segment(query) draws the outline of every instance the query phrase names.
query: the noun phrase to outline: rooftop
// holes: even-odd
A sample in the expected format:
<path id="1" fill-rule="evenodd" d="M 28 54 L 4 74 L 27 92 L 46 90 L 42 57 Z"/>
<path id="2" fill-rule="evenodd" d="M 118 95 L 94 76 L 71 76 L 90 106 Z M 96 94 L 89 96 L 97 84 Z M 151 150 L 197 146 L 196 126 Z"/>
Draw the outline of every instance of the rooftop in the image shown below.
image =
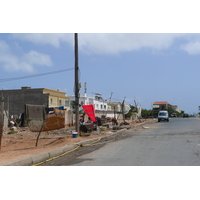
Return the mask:
<path id="1" fill-rule="evenodd" d="M 154 105 L 163 105 L 170 104 L 166 101 L 161 101 L 157 102 L 154 102 Z"/>

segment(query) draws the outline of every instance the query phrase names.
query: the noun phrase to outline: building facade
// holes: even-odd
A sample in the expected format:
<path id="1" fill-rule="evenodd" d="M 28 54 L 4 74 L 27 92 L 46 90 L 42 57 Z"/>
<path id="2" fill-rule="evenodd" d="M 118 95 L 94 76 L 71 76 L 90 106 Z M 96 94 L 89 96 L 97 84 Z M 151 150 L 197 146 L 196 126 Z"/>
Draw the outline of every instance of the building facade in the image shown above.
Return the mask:
<path id="1" fill-rule="evenodd" d="M 182 112 L 181 108 L 176 105 L 173 105 L 172 108 L 176 111 L 180 113 Z"/>
<path id="2" fill-rule="evenodd" d="M 84 95 L 80 95 L 79 100 L 80 110 L 82 110 L 82 105 L 89 105 L 93 104 L 95 106 L 95 110 L 98 111 L 107 111 L 108 109 L 108 102 L 101 97 L 99 96 L 91 97 L 87 97 L 87 96 L 85 93 Z M 71 109 L 74 109 L 75 96 L 70 96 L 70 100 L 66 98 L 66 104 L 68 104 L 68 102 L 71 101 Z"/>
<path id="3" fill-rule="evenodd" d="M 62 107 L 67 110 L 70 110 L 70 97 L 67 97 L 65 92 L 63 92 L 59 90 L 55 90 L 44 88 L 43 89 L 43 94 L 47 94 L 49 95 L 48 98 L 48 106 L 49 108 L 54 107 L 52 108 L 57 107 Z M 68 99 L 68 104 L 66 104 L 66 99 Z"/>
<path id="4" fill-rule="evenodd" d="M 116 117 L 117 115 L 117 113 L 122 112 L 122 102 L 109 103 L 108 101 L 103 99 L 102 97 L 97 95 L 93 97 L 87 97 L 87 96 L 85 93 L 84 95 L 80 95 L 79 100 L 79 105 L 80 105 L 79 109 L 80 111 L 83 110 L 82 107 L 82 105 L 89 105 L 93 104 L 95 107 L 95 111 L 97 116 L 105 115 L 108 117 Z M 74 108 L 75 96 L 70 96 L 71 106 L 72 111 Z M 124 104 L 124 112 L 127 113 L 130 109 L 130 107 L 128 105 Z M 68 104 L 69 99 L 66 99 L 66 104 Z"/>
<path id="5" fill-rule="evenodd" d="M 153 110 L 156 111 L 165 110 L 173 106 L 166 101 L 160 101 L 158 102 L 154 102 L 153 105 Z"/>
<path id="6" fill-rule="evenodd" d="M 0 96 L 4 96 L 4 110 L 8 111 L 10 115 L 15 115 L 19 116 L 22 112 L 24 114 L 25 104 L 40 105 L 45 105 L 46 110 L 50 107 L 58 107 L 62 106 L 66 109 L 69 109 L 69 107 L 65 105 L 65 99 L 69 97 L 64 96 L 67 94 L 64 92 L 43 88 L 22 87 L 21 89 L 7 90 L 1 90 L 0 92 Z"/>

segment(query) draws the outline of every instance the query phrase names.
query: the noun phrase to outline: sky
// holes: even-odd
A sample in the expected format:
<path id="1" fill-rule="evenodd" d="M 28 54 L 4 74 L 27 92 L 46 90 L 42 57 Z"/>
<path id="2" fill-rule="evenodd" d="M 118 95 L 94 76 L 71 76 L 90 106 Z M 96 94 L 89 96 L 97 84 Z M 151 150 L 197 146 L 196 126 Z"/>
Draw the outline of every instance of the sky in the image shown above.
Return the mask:
<path id="1" fill-rule="evenodd" d="M 199 76 L 200 72 L 200 34 L 196 33 L 97 33 L 78 33 L 79 60 L 79 81 L 82 85 L 80 93 L 84 94 L 84 83 L 87 82 L 87 96 L 94 96 L 94 93 L 100 93 L 104 99 L 109 100 L 112 92 L 111 102 L 122 101 L 125 99 L 126 104 L 134 104 L 134 99 L 143 109 L 151 109 L 152 105 L 155 101 L 168 101 L 170 104 L 179 106 L 183 110 L 191 114 L 197 113 L 200 102 L 199 86 L 200 82 Z M 9 89 L 19 89 L 23 86 L 28 86 L 32 88 L 47 88 L 66 92 L 67 96 L 74 95 L 74 65 L 75 60 L 74 53 L 74 33 L 0 33 L 0 68 L 2 73 L 0 75 L 0 88 L 4 90 Z M 21 77 L 57 71 L 65 69 L 67 71 L 37 77 L 18 79 L 16 80 L 11 78 Z M 10 78 L 12 80 L 3 80 Z"/>

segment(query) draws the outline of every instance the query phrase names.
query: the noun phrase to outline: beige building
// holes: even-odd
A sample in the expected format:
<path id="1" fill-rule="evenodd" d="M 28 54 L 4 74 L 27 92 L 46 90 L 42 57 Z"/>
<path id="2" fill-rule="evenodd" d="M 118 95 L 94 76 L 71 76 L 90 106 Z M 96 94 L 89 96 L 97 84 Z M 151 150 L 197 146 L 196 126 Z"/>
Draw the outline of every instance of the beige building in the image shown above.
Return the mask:
<path id="1" fill-rule="evenodd" d="M 48 105 L 49 103 L 48 107 L 59 107 L 63 106 L 66 110 L 70 110 L 70 97 L 67 97 L 65 92 L 62 92 L 58 90 L 54 90 L 45 88 L 43 90 L 43 94 L 49 94 L 48 99 Z M 66 99 L 68 99 L 67 103 L 68 102 L 69 102 L 66 106 Z"/>

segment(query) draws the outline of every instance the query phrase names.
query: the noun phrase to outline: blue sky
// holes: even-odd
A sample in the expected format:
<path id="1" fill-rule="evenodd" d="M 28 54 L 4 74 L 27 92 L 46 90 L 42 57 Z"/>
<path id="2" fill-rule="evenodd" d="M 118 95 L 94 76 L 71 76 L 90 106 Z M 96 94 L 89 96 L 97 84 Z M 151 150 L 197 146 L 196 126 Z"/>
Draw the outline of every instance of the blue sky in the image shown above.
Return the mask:
<path id="1" fill-rule="evenodd" d="M 87 82 L 87 93 L 89 97 L 94 93 L 100 93 L 104 99 L 109 99 L 112 91 L 112 101 L 121 101 L 125 98 L 126 104 L 133 104 L 135 98 L 139 105 L 146 109 L 150 109 L 153 101 L 167 101 L 173 105 L 177 105 L 183 110 L 192 114 L 198 112 L 198 107 L 200 104 L 200 98 L 199 89 L 200 81 L 199 77 L 200 71 L 200 34 L 194 34 L 190 33 L 186 34 L 142 33 L 79 33 L 79 57 L 80 79 L 82 86 L 80 93 L 84 93 L 84 83 Z M 54 34 L 46 33 L 40 34 L 32 33 L 5 34 L 0 33 L 0 68 L 1 70 L 0 79 L 27 76 L 65 69 L 69 69 L 74 67 L 74 33 L 68 33 Z M 22 86 L 29 86 L 33 88 L 40 88 L 59 89 L 67 93 L 69 96 L 74 94 L 73 90 L 74 86 L 74 71 L 71 70 L 61 73 L 26 79 L 1 82 L 1 89 L 18 89 Z"/>

